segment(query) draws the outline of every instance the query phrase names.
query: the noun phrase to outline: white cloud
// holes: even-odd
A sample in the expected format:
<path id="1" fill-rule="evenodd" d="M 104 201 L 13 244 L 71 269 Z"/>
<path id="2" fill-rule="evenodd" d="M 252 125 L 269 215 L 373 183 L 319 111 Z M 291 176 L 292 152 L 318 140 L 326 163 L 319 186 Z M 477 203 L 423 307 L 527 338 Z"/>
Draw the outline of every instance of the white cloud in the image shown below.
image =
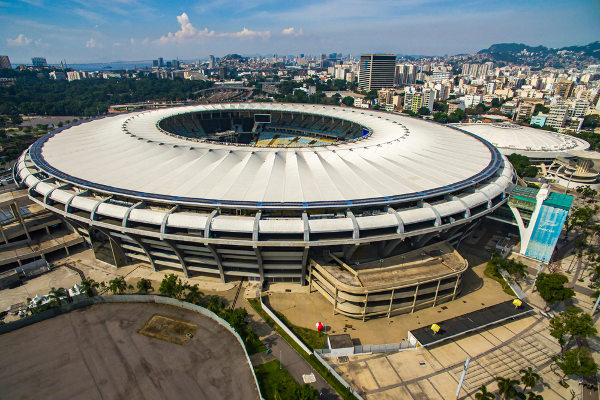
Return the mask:
<path id="1" fill-rule="evenodd" d="M 119 42 L 115 42 L 114 41 L 113 46 L 117 47 L 121 46 L 121 43 Z"/>
<path id="2" fill-rule="evenodd" d="M 245 27 L 241 31 L 237 32 L 229 33 L 220 33 L 215 36 L 222 37 L 227 37 L 247 39 L 252 39 L 257 38 L 268 39 L 272 33 L 269 31 L 256 31 L 250 30 Z"/>
<path id="3" fill-rule="evenodd" d="M 293 27 L 288 27 L 290 28 L 283 29 L 281 33 L 284 35 L 293 36 L 301 36 L 303 33 L 303 29 L 301 28 L 298 30 L 297 30 Z"/>
<path id="4" fill-rule="evenodd" d="M 86 41 L 85 46 L 88 48 L 93 48 L 98 47 L 98 45 L 95 39 L 93 37 Z"/>
<path id="5" fill-rule="evenodd" d="M 32 39 L 28 38 L 23 34 L 21 33 L 14 39 L 7 39 L 7 41 L 8 45 L 13 46 L 25 46 L 29 45 L 32 41 Z"/>
<path id="6" fill-rule="evenodd" d="M 130 43 L 131 45 L 135 45 L 135 39 L 134 38 L 130 38 Z"/>
<path id="7" fill-rule="evenodd" d="M 185 12 L 178 16 L 177 15 L 177 20 L 180 25 L 180 29 L 174 33 L 170 32 L 166 35 L 159 38 L 158 42 L 165 44 L 172 42 L 182 42 L 190 40 L 216 37 L 250 39 L 258 38 L 267 39 L 271 36 L 271 31 L 255 31 L 248 29 L 245 26 L 240 32 L 228 32 L 218 33 L 205 27 L 204 29 L 199 29 L 193 26 L 189 19 L 188 15 Z"/>

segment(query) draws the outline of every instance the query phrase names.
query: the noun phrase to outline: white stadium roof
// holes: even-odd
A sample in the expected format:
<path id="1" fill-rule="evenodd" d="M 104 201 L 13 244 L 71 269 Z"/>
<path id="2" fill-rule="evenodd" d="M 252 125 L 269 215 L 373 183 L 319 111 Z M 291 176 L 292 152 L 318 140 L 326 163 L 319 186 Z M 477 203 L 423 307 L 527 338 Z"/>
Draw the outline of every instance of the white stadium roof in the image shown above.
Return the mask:
<path id="1" fill-rule="evenodd" d="M 515 153 L 527 156 L 531 158 L 555 158 L 559 156 L 566 157 L 571 157 L 570 152 L 575 151 L 588 150 L 589 144 L 585 141 L 572 136 L 514 124 L 506 123 L 478 123 L 452 124 L 459 128 L 472 133 L 486 140 L 494 145 L 505 155 L 509 155 Z"/>
<path id="2" fill-rule="evenodd" d="M 373 204 L 383 200 L 410 198 L 424 193 L 431 195 L 448 193 L 487 179 L 502 165 L 502 158 L 492 146 L 468 134 L 439 124 L 393 114 L 338 107 L 269 103 L 240 103 L 181 107 L 132 113 L 99 119 L 67 128 L 31 147 L 32 160 L 45 172 L 62 180 L 103 192 L 174 202 L 234 206 L 293 203 L 305 206 L 318 202 L 346 204 Z M 370 129 L 370 135 L 352 142 L 316 147 L 276 148 L 198 142 L 165 134 L 157 125 L 160 120 L 178 114 L 213 110 L 261 110 L 295 112 L 328 116 L 354 122 Z M 507 135 L 508 130 L 488 126 L 460 125 L 488 140 L 495 141 L 485 132 L 492 130 Z M 558 135 L 535 130 L 535 133 L 562 143 Z M 511 143 L 520 138 L 519 133 L 510 133 Z M 548 146 L 548 139 L 544 139 L 536 147 Z M 527 132 L 526 138 L 536 136 Z M 588 144 L 584 142 L 576 145 L 582 147 Z M 505 181 L 511 181 L 509 172 Z"/>

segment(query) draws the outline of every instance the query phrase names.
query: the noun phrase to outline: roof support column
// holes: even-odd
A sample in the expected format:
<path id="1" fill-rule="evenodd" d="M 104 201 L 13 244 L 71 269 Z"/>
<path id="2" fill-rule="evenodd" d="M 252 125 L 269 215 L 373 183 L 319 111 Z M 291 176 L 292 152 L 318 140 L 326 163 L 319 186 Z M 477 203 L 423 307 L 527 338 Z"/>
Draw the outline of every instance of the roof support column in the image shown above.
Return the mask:
<path id="1" fill-rule="evenodd" d="M 303 240 L 308 243 L 310 240 L 310 228 L 308 218 L 306 211 L 303 211 L 302 215 L 303 225 Z"/>
<path id="2" fill-rule="evenodd" d="M 28 229 L 23 219 L 18 206 L 18 205 L 14 202 L 10 204 L 10 208 L 13 214 L 18 220 L 20 224 L 23 228 L 27 238 L 29 242 L 30 241 L 32 240 Z"/>
<path id="3" fill-rule="evenodd" d="M 309 248 L 310 247 L 306 246 L 303 251 L 302 260 L 301 284 L 301 286 L 305 286 L 307 267 L 307 265 Z"/>
<path id="4" fill-rule="evenodd" d="M 346 212 L 347 217 L 351 219 L 353 226 L 353 239 L 359 239 L 360 234 L 360 230 L 356 219 L 353 213 L 349 208 Z"/>
<path id="5" fill-rule="evenodd" d="M 253 248 L 256 256 L 259 269 L 259 272 L 261 284 L 264 282 L 264 267 L 262 254 L 260 249 L 258 246 L 254 246 Z"/>
<path id="6" fill-rule="evenodd" d="M 65 204 L 65 213 L 70 213 L 71 205 L 71 203 L 76 196 L 85 195 L 89 194 L 89 190 L 86 190 L 79 192 L 72 195 L 71 196 L 67 201 Z"/>
<path id="7" fill-rule="evenodd" d="M 253 242 L 258 242 L 259 238 L 259 224 L 262 213 L 262 211 L 258 210 L 255 216 L 253 223 L 253 227 L 252 238 Z"/>
<path id="8" fill-rule="evenodd" d="M 138 208 L 144 207 L 145 205 L 145 201 L 141 201 L 128 208 L 123 218 L 122 223 L 122 227 L 126 227 L 128 226 L 128 222 L 129 216 L 132 210 Z"/>
<path id="9" fill-rule="evenodd" d="M 177 248 L 175 243 L 170 243 L 172 242 L 168 240 L 164 240 L 165 244 L 166 244 L 170 247 L 177 257 L 178 258 L 183 270 L 185 278 L 189 278 L 189 271 L 188 271 L 186 263 L 181 253 L 178 248 Z"/>
<path id="10" fill-rule="evenodd" d="M 158 270 L 154 261 L 147 246 L 137 239 L 131 235 L 124 235 L 140 247 L 146 255 L 149 260 L 150 263 L 153 270 L 156 271 Z"/>
<path id="11" fill-rule="evenodd" d="M 214 209 L 216 210 L 213 210 L 207 219 L 205 224 L 204 235 L 205 238 L 209 238 L 210 236 L 211 223 L 213 218 L 220 213 L 218 209 Z"/>
<path id="12" fill-rule="evenodd" d="M 427 202 L 422 201 L 421 200 L 420 205 L 422 208 L 431 208 L 434 213 L 436 217 L 435 224 L 435 226 L 440 226 L 441 224 L 441 217 L 437 209 Z"/>
<path id="13" fill-rule="evenodd" d="M 94 221 L 97 220 L 97 211 L 100 205 L 112 199 L 113 197 L 112 195 L 104 199 L 96 204 L 92 210 L 90 216 L 90 221 Z"/>
<path id="14" fill-rule="evenodd" d="M 390 241 L 389 241 L 382 251 L 382 258 L 385 258 L 389 256 L 397 247 L 403 240 L 404 239 L 395 239 Z"/>
<path id="15" fill-rule="evenodd" d="M 171 214 L 179 209 L 179 205 L 177 205 L 173 207 L 167 212 L 166 212 L 161 223 L 160 234 L 161 240 L 163 240 L 164 236 L 167 232 L 167 225 L 168 219 Z"/>
<path id="16" fill-rule="evenodd" d="M 387 208 L 387 212 L 394 215 L 396 217 L 398 224 L 397 233 L 403 234 L 405 232 L 404 225 L 403 221 L 399 214 L 396 210 L 389 206 Z"/>
<path id="17" fill-rule="evenodd" d="M 222 282 L 224 283 L 226 282 L 225 277 L 224 271 L 221 258 L 216 249 L 214 245 L 210 244 L 206 244 L 206 246 L 209 250 L 213 256 L 217 264 Z"/>

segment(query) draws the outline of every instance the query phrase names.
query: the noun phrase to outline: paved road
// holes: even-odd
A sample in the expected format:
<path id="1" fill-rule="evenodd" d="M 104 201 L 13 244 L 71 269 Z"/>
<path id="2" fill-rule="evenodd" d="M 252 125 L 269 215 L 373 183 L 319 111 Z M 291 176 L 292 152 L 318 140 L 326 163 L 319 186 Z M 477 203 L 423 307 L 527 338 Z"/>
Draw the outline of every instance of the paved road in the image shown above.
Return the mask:
<path id="1" fill-rule="evenodd" d="M 314 373 L 317 382 L 310 384 L 321 393 L 320 399 L 327 400 L 336 400 L 340 399 L 336 391 L 313 369 L 311 365 L 288 344 L 287 341 L 274 331 L 250 305 L 244 298 L 243 304 L 248 311 L 252 319 L 250 326 L 260 338 L 261 340 L 271 351 L 272 356 L 281 361 L 282 365 L 294 378 L 299 384 L 303 384 L 302 374 Z"/>

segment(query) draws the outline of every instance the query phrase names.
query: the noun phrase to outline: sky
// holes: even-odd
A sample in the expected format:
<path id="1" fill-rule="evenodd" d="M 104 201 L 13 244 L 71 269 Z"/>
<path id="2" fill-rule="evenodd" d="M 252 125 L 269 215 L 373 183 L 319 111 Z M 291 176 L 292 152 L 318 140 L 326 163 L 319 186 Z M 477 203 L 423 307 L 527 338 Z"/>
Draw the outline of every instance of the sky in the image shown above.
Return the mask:
<path id="1" fill-rule="evenodd" d="M 160 57 L 167 59 L 205 59 L 210 54 L 220 57 L 230 53 L 246 55 L 343 53 L 353 55 L 378 52 L 419 55 L 448 55 L 473 52 L 486 48 L 495 43 L 514 42 L 552 47 L 586 44 L 600 39 L 600 0 L 497 0 L 493 1 L 477 0 L 300 0 L 56 0 L 0 0 L 0 54 L 9 56 L 13 64 L 29 63 L 32 56 L 43 56 L 52 64 L 64 59 L 68 63 L 151 60 Z"/>

